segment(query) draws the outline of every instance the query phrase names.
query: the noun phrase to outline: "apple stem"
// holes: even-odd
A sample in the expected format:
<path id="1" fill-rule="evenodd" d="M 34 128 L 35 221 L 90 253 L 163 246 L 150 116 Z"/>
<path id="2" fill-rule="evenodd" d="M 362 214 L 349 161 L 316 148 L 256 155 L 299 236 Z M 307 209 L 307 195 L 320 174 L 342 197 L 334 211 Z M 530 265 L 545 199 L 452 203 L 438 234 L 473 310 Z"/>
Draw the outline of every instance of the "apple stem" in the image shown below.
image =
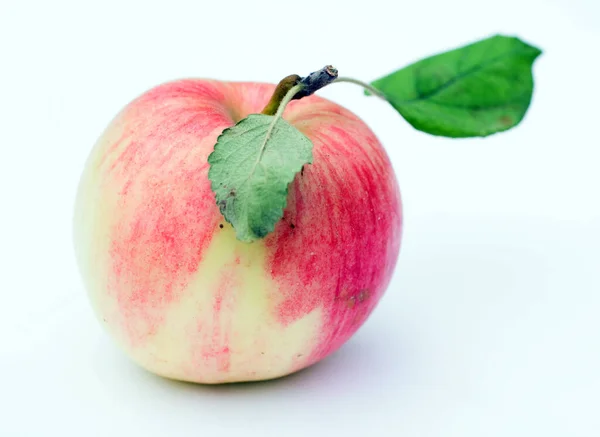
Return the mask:
<path id="1" fill-rule="evenodd" d="M 332 66 L 328 65 L 317 71 L 311 73 L 307 76 L 303 78 L 295 74 L 287 76 L 279 82 L 270 100 L 261 113 L 267 115 L 274 115 L 281 111 L 282 113 L 289 101 L 303 98 L 313 94 L 320 89 L 335 81 L 338 76 L 338 71 Z M 294 93 L 290 95 L 291 89 L 296 89 Z M 286 97 L 290 94 L 289 98 Z"/>
<path id="2" fill-rule="evenodd" d="M 280 119 L 287 104 L 292 100 L 300 99 L 313 94 L 320 89 L 332 83 L 350 83 L 358 85 L 362 87 L 370 93 L 387 102 L 385 95 L 368 83 L 349 77 L 338 77 L 338 71 L 332 65 L 327 65 L 321 69 L 311 73 L 307 76 L 303 78 L 296 74 L 289 75 L 281 80 L 277 86 L 270 100 L 263 110 L 261 114 L 270 115 L 274 115 Z"/>
<path id="3" fill-rule="evenodd" d="M 334 83 L 339 83 L 343 82 L 356 84 L 362 87 L 374 95 L 386 101 L 387 101 L 386 96 L 374 87 L 369 84 L 359 80 L 353 78 L 347 77 L 339 77 L 332 82 Z"/>

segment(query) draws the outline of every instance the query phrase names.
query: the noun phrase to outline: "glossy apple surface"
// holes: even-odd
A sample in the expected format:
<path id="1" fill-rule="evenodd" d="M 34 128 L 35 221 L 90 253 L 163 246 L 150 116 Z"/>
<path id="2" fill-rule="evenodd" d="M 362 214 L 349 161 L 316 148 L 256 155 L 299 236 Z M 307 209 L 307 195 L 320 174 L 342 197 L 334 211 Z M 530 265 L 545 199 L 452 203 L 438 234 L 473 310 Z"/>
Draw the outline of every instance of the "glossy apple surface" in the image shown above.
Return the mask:
<path id="1" fill-rule="evenodd" d="M 284 217 L 264 240 L 248 244 L 236 240 L 233 228 L 222 218 L 209 184 L 207 159 L 221 131 L 251 113 L 260 113 L 272 94 L 274 85 L 258 83 L 232 83 L 203 80 L 182 80 L 157 86 L 130 103 L 113 119 L 91 152 L 81 179 L 75 207 L 74 240 L 79 267 L 96 315 L 111 335 L 133 360 L 148 370 L 165 377 L 202 383 L 217 383 L 268 379 L 290 374 L 323 359 L 347 341 L 369 316 L 388 286 L 399 252 L 402 222 L 401 201 L 395 176 L 386 153 L 372 131 L 355 115 L 333 102 L 314 96 L 293 102 L 286 109 L 284 117 L 314 142 L 314 163 L 306 166 L 291 185 Z"/>

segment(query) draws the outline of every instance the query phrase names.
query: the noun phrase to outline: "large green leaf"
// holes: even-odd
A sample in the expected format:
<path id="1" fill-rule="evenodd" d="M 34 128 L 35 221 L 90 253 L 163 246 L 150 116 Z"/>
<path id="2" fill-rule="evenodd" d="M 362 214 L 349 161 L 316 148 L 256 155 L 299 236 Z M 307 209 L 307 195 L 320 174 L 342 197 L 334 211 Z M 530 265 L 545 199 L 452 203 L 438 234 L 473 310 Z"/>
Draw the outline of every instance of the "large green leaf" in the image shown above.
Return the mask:
<path id="1" fill-rule="evenodd" d="M 287 202 L 288 186 L 305 163 L 312 163 L 312 142 L 294 127 L 281 118 L 269 115 L 252 114 L 221 134 L 208 160 L 210 167 L 208 175 L 221 212 L 227 221 L 232 224 L 240 241 L 250 242 L 262 238 L 273 231 L 275 225 L 281 218 Z"/>
<path id="2" fill-rule="evenodd" d="M 532 65 L 541 52 L 538 48 L 529 45 L 517 38 L 497 35 L 463 47 L 427 58 L 372 82 L 372 84 L 412 126 L 419 130 L 435 135 L 451 137 L 466 137 L 485 136 L 512 128 L 522 120 L 529 106 L 532 97 L 533 85 Z"/>

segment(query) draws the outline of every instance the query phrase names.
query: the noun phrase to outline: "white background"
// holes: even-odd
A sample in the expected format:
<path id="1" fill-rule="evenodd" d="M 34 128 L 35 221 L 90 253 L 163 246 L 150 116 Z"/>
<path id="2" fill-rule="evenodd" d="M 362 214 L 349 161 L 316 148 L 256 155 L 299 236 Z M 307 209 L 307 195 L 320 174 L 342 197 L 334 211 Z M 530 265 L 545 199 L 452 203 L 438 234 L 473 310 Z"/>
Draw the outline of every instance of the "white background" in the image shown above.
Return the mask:
<path id="1" fill-rule="evenodd" d="M 596 0 L 410 1 L 186 1 L 0 1 L 0 436 L 331 436 L 377 435 L 386 436 L 591 436 L 600 433 L 600 138 L 600 87 L 599 83 L 600 7 Z M 306 74 L 331 62 L 345 75 L 369 81 L 418 59 L 498 32 L 517 35 L 545 51 L 535 64 L 536 90 L 530 111 L 519 128 L 482 140 L 449 141 L 413 131 L 391 108 L 348 84 L 333 85 L 319 93 L 354 110 L 373 128 L 387 148 L 397 172 L 404 199 L 405 225 L 402 252 L 393 282 L 369 321 L 337 354 L 293 377 L 265 383 L 209 387 L 165 381 L 136 367 L 116 349 L 95 320 L 76 270 L 71 241 L 71 215 L 78 177 L 93 143 L 115 113 L 134 97 L 160 82 L 189 76 L 274 82 L 291 73 Z"/>

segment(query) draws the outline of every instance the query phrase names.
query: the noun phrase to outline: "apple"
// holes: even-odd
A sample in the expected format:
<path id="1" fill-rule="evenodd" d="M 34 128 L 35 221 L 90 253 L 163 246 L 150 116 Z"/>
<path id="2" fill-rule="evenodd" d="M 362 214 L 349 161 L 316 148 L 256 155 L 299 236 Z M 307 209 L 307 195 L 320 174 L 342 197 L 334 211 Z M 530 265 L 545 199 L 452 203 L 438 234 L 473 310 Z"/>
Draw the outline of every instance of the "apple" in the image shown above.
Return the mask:
<path id="1" fill-rule="evenodd" d="M 114 118 L 94 146 L 81 177 L 75 205 L 74 240 L 78 265 L 95 313 L 108 332 L 132 360 L 150 372 L 169 378 L 207 384 L 270 379 L 290 374 L 324 359 L 345 343 L 367 319 L 386 290 L 397 260 L 401 240 L 402 218 L 401 200 L 395 175 L 385 150 L 369 127 L 349 110 L 316 95 L 290 102 L 282 116 L 313 142 L 314 164 L 306 165 L 290 185 L 287 206 L 274 231 L 258 242 L 246 243 L 236 239 L 234 230 L 221 214 L 209 181 L 207 159 L 222 131 L 252 113 L 259 113 L 274 92 L 273 84 L 190 79 L 170 82 L 155 87 L 132 101 Z"/>

